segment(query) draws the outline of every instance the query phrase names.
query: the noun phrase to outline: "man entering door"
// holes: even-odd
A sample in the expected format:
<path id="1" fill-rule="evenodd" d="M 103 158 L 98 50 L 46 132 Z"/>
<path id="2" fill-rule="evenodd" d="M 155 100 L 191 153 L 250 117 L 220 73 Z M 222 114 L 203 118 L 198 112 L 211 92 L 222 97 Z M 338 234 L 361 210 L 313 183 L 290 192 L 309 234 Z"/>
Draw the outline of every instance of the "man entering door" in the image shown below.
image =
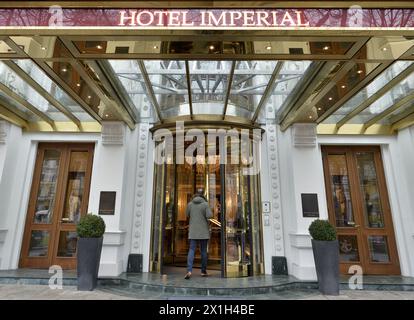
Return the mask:
<path id="1" fill-rule="evenodd" d="M 190 245 L 187 260 L 187 273 L 184 279 L 190 279 L 192 272 L 194 258 L 197 242 L 200 242 L 201 260 L 201 276 L 207 276 L 207 246 L 210 236 L 208 219 L 212 218 L 213 214 L 204 196 L 204 190 L 199 189 L 187 206 L 186 214 L 189 219 L 189 237 Z"/>

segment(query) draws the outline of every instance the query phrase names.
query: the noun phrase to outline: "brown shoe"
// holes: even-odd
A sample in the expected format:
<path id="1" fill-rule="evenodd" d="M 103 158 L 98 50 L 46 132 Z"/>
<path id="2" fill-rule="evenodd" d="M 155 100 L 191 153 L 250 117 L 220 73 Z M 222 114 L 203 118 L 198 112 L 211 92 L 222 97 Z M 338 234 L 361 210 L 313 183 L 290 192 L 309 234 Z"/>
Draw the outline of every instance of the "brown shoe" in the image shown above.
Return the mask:
<path id="1" fill-rule="evenodd" d="M 187 280 L 191 278 L 191 272 L 187 272 L 187 273 L 184 278 L 185 279 Z"/>

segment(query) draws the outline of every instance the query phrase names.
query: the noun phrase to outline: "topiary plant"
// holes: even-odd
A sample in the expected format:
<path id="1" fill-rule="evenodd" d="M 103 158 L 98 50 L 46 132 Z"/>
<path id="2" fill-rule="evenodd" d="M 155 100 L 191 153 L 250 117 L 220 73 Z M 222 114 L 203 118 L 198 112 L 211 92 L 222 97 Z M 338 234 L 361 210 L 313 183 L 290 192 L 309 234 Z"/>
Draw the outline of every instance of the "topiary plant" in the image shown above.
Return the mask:
<path id="1" fill-rule="evenodd" d="M 336 231 L 334 227 L 328 222 L 330 221 L 325 220 L 315 219 L 311 224 L 308 229 L 312 238 L 315 240 L 320 241 L 333 241 L 337 239 Z"/>
<path id="2" fill-rule="evenodd" d="M 104 221 L 101 216 L 91 214 L 87 214 L 81 218 L 77 226 L 77 233 L 80 238 L 98 238 L 102 237 L 105 231 L 106 226 Z"/>

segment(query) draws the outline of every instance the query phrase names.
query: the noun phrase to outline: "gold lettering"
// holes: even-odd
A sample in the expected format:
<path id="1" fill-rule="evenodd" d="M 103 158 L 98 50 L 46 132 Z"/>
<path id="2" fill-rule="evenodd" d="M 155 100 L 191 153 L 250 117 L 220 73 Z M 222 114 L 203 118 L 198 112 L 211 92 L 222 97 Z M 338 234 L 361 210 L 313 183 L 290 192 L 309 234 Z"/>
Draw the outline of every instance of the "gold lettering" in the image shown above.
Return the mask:
<path id="1" fill-rule="evenodd" d="M 119 26 L 123 26 L 127 25 L 124 23 L 128 20 L 130 20 L 129 26 L 135 26 L 136 24 L 135 19 L 137 11 L 130 11 L 131 15 L 132 16 L 126 16 L 126 12 L 127 11 L 124 10 L 120 11 L 120 21 Z"/>

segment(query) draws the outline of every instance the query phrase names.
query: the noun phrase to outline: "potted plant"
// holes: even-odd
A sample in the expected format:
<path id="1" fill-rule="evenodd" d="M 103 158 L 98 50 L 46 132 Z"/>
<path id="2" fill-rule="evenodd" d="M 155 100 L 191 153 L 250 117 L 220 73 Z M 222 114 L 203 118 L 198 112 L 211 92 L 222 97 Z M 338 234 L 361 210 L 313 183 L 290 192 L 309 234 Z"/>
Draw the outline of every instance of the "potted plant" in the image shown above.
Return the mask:
<path id="1" fill-rule="evenodd" d="M 99 215 L 87 214 L 81 218 L 77 226 L 78 241 L 77 250 L 77 264 L 78 290 L 83 291 L 91 291 L 96 287 L 103 240 L 103 235 L 105 231 L 105 222 Z"/>
<path id="2" fill-rule="evenodd" d="M 312 222 L 309 228 L 309 231 L 312 238 L 312 246 L 319 288 L 320 292 L 325 295 L 339 295 L 339 246 L 335 228 L 326 220 L 317 219 Z"/>

